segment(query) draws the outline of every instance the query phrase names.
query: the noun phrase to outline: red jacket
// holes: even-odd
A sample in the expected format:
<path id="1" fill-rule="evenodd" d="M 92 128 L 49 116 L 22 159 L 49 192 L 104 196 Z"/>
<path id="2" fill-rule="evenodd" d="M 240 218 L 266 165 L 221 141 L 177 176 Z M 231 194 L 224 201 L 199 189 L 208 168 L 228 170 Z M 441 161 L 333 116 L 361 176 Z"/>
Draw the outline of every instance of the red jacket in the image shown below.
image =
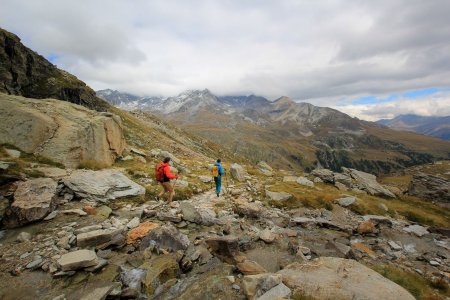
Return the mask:
<path id="1" fill-rule="evenodd" d="M 169 179 L 174 179 L 179 177 L 176 175 L 171 174 L 170 171 L 170 165 L 167 163 L 162 163 L 162 165 L 164 168 L 164 173 L 165 177 L 167 177 Z"/>

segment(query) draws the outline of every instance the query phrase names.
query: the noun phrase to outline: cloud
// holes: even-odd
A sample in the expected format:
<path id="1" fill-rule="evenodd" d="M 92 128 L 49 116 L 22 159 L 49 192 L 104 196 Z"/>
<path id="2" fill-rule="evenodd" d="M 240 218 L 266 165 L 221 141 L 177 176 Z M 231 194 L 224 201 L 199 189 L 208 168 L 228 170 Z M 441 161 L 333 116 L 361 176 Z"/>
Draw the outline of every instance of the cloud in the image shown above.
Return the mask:
<path id="1" fill-rule="evenodd" d="M 3 0 L 0 12 L 1 26 L 19 35 L 29 47 L 50 58 L 60 67 L 73 73 L 96 89 L 111 88 L 143 95 L 174 95 L 186 89 L 207 88 L 218 94 L 257 94 L 273 99 L 285 94 L 297 100 L 325 106 L 335 106 L 339 103 L 350 103 L 355 99 L 367 95 L 388 95 L 408 90 L 450 86 L 450 2 L 446 0 L 425 1 L 407 0 L 391 0 L 369 1 L 347 0 L 312 1 L 284 0 L 279 1 L 197 0 L 146 1 L 98 0 L 80 2 L 65 0 Z M 422 105 L 419 100 L 411 105 Z M 363 107 L 355 106 L 355 111 Z"/>
<path id="2" fill-rule="evenodd" d="M 370 104 L 361 104 L 357 103 L 353 104 L 342 104 L 333 107 L 352 116 L 371 121 L 375 121 L 381 119 L 392 118 L 401 114 L 414 114 L 426 116 L 446 116 L 450 115 L 450 90 L 448 89 L 443 90 L 433 89 L 434 93 L 429 93 L 422 91 L 410 92 L 405 95 L 396 97 L 391 100 L 389 98 L 381 99 Z"/>

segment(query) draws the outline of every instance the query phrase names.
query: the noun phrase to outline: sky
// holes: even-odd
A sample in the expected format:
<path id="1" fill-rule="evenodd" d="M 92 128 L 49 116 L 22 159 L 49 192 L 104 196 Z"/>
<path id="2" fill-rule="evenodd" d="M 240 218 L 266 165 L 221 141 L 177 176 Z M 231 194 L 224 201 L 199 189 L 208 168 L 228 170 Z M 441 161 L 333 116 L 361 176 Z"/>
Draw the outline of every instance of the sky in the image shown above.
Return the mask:
<path id="1" fill-rule="evenodd" d="M 405 113 L 415 113 L 425 115 L 450 115 L 450 1 L 446 0 L 303 0 L 202 0 L 103 0 L 1 0 L 0 27 L 17 34 L 26 45 L 44 56 L 59 67 L 72 73 L 96 90 L 109 88 L 144 96 L 173 96 L 187 89 L 208 89 L 218 95 L 240 95 L 257 94 L 272 100 L 284 95 L 295 100 L 338 109 L 353 116 L 368 120 L 393 117 Z"/>

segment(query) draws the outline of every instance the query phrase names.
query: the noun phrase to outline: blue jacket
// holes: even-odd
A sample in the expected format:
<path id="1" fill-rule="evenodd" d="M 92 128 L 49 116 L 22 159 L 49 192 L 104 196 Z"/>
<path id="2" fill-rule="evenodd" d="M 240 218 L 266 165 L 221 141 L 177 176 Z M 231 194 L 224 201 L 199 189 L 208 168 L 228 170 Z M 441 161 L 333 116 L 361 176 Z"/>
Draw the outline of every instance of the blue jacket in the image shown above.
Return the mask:
<path id="1" fill-rule="evenodd" d="M 219 162 L 216 162 L 215 165 L 216 167 L 217 165 L 218 169 L 219 176 L 224 175 L 225 173 L 223 170 L 223 169 Z"/>

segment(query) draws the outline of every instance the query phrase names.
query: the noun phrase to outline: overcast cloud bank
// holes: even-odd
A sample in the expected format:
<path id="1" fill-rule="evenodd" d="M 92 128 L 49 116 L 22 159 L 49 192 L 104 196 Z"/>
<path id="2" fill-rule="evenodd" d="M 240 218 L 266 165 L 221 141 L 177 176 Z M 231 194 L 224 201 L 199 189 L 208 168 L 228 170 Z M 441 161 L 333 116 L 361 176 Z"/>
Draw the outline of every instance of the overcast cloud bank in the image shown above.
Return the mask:
<path id="1" fill-rule="evenodd" d="M 171 96 L 187 89 L 200 89 L 207 88 L 220 95 L 257 94 L 273 99 L 283 95 L 318 105 L 335 107 L 345 112 L 367 119 L 384 118 L 399 112 L 410 112 L 428 114 L 443 113 L 450 114 L 450 94 L 446 92 L 415 98 L 399 98 L 387 103 L 354 104 L 353 100 L 369 95 L 381 96 L 431 87 L 450 88 L 450 1 L 389 0 L 373 1 L 340 0 L 320 1 L 143 1 L 100 0 L 89 1 L 47 0 L 34 1 L 18 0 L 3 0 L 0 12 L 0 26 L 19 35 L 26 45 L 49 58 L 58 66 L 73 73 L 96 89 L 111 88 L 136 94 Z"/>

